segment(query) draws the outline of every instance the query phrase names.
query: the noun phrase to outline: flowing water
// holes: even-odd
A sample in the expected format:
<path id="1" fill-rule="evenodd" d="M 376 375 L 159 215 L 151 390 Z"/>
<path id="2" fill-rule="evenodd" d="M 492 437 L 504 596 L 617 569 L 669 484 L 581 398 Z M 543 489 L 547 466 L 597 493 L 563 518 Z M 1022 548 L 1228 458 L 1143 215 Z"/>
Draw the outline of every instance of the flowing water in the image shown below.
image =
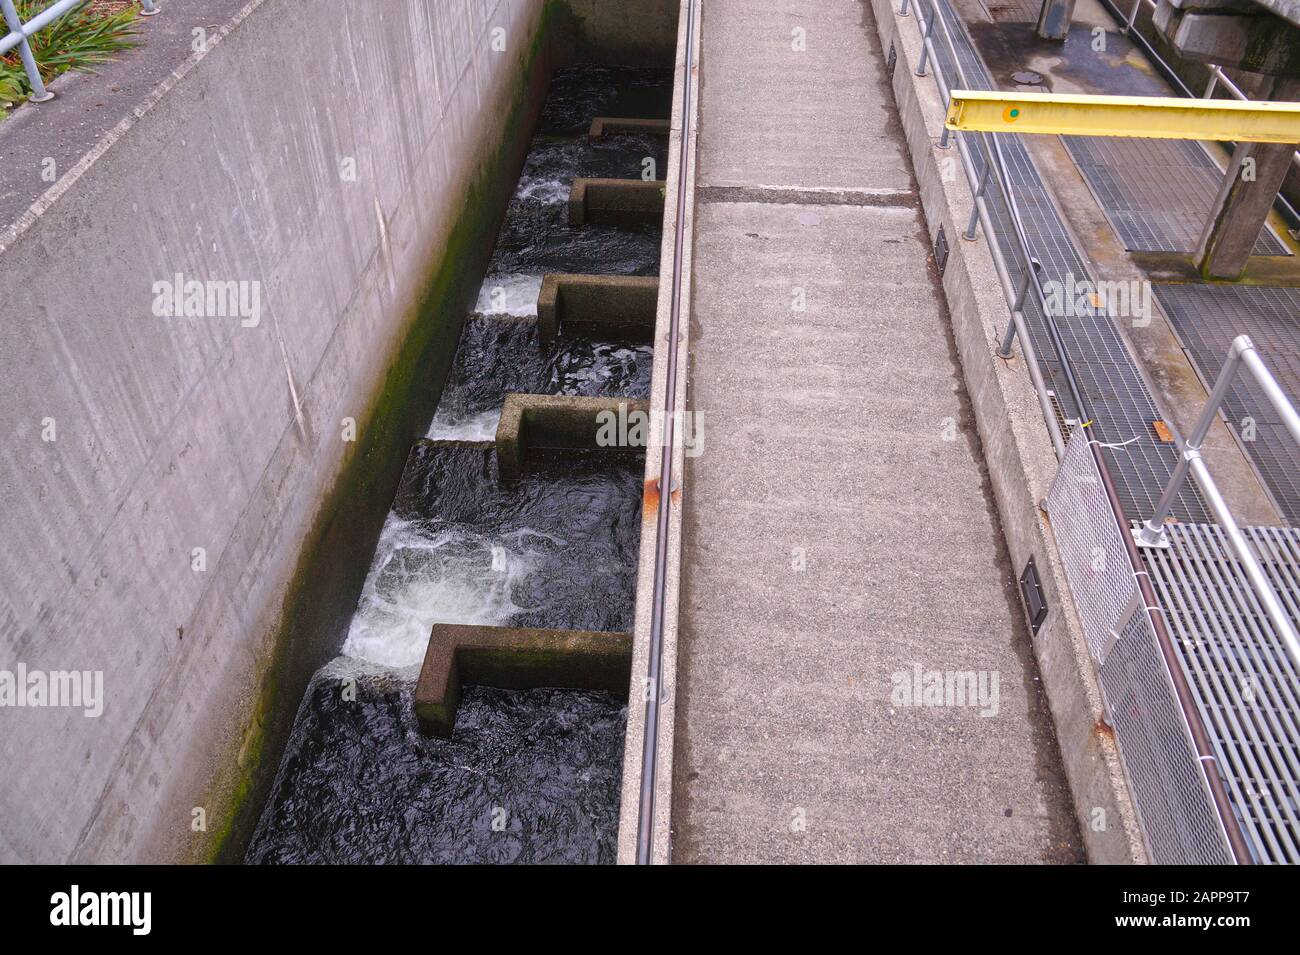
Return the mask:
<path id="1" fill-rule="evenodd" d="M 411 699 L 431 624 L 441 622 L 602 630 L 630 630 L 639 532 L 642 468 L 640 460 L 578 455 L 540 463 L 517 486 L 501 487 L 491 445 L 504 396 L 510 392 L 647 397 L 652 358 L 649 346 L 564 338 L 540 348 L 535 321 L 540 277 L 549 272 L 654 275 L 658 267 L 660 231 L 568 226 L 568 187 L 575 176 L 638 178 L 648 158 L 661 179 L 666 155 L 663 139 L 625 135 L 589 145 L 585 132 L 595 115 L 665 116 L 672 82 L 666 71 L 583 68 L 557 72 L 476 305 L 465 323 L 455 360 L 427 438 L 414 447 L 374 556 L 341 656 L 314 675 L 300 708 L 272 792 L 246 855 L 248 862 L 608 862 L 613 861 L 626 704 L 604 693 L 557 689 L 518 691 L 465 686 L 452 740 L 437 740 L 419 734 Z"/>

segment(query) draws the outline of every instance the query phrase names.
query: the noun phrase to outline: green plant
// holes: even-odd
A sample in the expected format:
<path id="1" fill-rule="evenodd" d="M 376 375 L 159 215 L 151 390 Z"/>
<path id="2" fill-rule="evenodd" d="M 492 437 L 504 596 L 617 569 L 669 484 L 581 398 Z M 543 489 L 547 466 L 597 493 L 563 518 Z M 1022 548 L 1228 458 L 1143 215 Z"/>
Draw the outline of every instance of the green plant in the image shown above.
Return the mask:
<path id="1" fill-rule="evenodd" d="M 68 70 L 91 71 L 95 65 L 105 62 L 121 51 L 134 46 L 137 32 L 135 7 L 129 6 L 109 12 L 96 11 L 87 0 L 30 38 L 30 43 L 42 80 L 47 83 Z M 16 105 L 31 94 L 30 85 L 16 48 L 0 57 L 0 110 Z M 49 0 L 14 0 L 19 19 L 26 23 L 49 6 Z"/>

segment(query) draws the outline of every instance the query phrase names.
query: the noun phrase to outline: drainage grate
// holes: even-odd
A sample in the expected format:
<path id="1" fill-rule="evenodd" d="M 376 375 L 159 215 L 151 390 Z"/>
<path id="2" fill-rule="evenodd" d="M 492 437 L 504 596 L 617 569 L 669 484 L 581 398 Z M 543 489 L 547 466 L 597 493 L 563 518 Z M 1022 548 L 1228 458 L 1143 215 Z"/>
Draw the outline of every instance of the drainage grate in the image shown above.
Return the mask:
<path id="1" fill-rule="evenodd" d="M 1167 526 L 1170 548 L 1144 550 L 1153 583 L 1183 667 L 1212 740 L 1220 771 L 1237 817 L 1257 862 L 1300 862 L 1300 689 L 1300 672 L 1259 607 L 1223 532 L 1215 525 L 1185 524 Z M 1300 626 L 1300 531 L 1291 528 L 1247 527 L 1242 529 L 1293 622 Z"/>
<path id="2" fill-rule="evenodd" d="M 1062 139 L 1114 229 L 1128 250 L 1147 252 L 1194 252 L 1224 175 L 1200 143 L 1190 141 L 1062 136 Z M 1256 255 L 1287 255 L 1291 254 L 1267 225 L 1263 227 L 1253 249 Z"/>
<path id="3" fill-rule="evenodd" d="M 1214 383 L 1235 336 L 1247 333 L 1257 345 L 1264 360 L 1294 403 L 1300 389 L 1300 289 L 1217 285 L 1155 285 L 1156 296 L 1208 391 Z M 1225 417 L 1281 513 L 1293 524 L 1300 524 L 1300 449 L 1252 377 L 1239 373 L 1223 404 Z"/>
<path id="4" fill-rule="evenodd" d="M 1129 516 L 1150 515 L 1177 463 L 1176 449 L 1158 440 L 1151 423 L 1162 418 L 1111 317 L 1092 308 L 1081 314 L 1056 319 L 1086 404 L 1095 421 L 1089 428 L 1098 441 L 1119 446 L 1105 451 L 1120 500 Z M 1088 270 L 1026 148 L 1015 134 L 999 134 L 1008 175 L 1017 198 L 1030 246 L 1043 265 L 1043 283 L 1055 282 L 1069 288 L 1090 279 Z M 1049 338 L 1039 304 L 1031 301 L 1024 312 L 1048 387 L 1056 393 L 1065 418 L 1079 418 Z M 975 88 L 994 89 L 990 74 L 960 20 L 945 0 L 936 1 L 948 23 L 965 83 Z M 1000 191 L 990 188 L 987 195 L 997 243 L 1005 250 L 1016 248 L 1008 213 Z M 1207 520 L 1207 515 L 1198 493 L 1188 482 L 1173 510 L 1179 520 Z M 935 45 L 944 73 L 956 83 L 957 74 L 946 43 Z M 981 149 L 971 151 L 980 162 Z"/>

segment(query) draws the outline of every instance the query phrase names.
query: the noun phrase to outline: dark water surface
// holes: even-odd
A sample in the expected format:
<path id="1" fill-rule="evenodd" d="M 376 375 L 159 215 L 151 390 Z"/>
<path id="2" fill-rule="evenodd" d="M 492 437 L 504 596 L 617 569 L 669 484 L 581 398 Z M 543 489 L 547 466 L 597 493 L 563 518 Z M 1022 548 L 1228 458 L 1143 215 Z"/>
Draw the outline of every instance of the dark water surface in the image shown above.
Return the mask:
<path id="1" fill-rule="evenodd" d="M 491 447 L 464 442 L 491 440 L 506 392 L 643 397 L 649 393 L 650 347 L 566 338 L 540 349 L 535 324 L 537 290 L 544 272 L 650 275 L 658 273 L 660 231 L 567 226 L 567 190 L 574 176 L 638 178 L 648 156 L 663 178 L 665 142 L 649 137 L 619 137 L 588 145 L 585 134 L 593 115 L 666 116 L 672 90 L 669 72 L 588 68 L 557 72 L 477 305 L 465 325 L 454 366 L 427 439 L 414 448 L 375 555 L 342 655 L 315 675 L 300 708 L 276 781 L 247 853 L 247 862 L 613 862 L 626 705 L 608 694 L 560 689 L 521 691 L 465 687 L 452 740 L 424 738 L 411 710 L 414 685 L 432 622 L 451 622 L 604 630 L 630 630 L 639 534 L 642 469 L 640 460 L 581 456 L 541 464 L 516 486 L 501 487 Z"/>

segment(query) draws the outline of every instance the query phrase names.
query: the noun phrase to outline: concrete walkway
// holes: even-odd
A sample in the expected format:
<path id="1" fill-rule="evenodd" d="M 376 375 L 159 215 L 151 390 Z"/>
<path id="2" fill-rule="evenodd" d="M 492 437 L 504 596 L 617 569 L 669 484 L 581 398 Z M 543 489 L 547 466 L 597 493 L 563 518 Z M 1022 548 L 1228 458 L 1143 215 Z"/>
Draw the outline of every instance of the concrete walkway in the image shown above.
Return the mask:
<path id="1" fill-rule="evenodd" d="M 690 400 L 704 427 L 704 453 L 687 464 L 672 851 L 674 862 L 1081 862 L 1080 839 L 989 491 L 928 242 L 869 10 L 857 0 L 709 0 L 704 9 Z M 913 684 L 932 684 L 935 674 L 963 673 L 984 690 L 984 705 L 910 706 Z"/>

